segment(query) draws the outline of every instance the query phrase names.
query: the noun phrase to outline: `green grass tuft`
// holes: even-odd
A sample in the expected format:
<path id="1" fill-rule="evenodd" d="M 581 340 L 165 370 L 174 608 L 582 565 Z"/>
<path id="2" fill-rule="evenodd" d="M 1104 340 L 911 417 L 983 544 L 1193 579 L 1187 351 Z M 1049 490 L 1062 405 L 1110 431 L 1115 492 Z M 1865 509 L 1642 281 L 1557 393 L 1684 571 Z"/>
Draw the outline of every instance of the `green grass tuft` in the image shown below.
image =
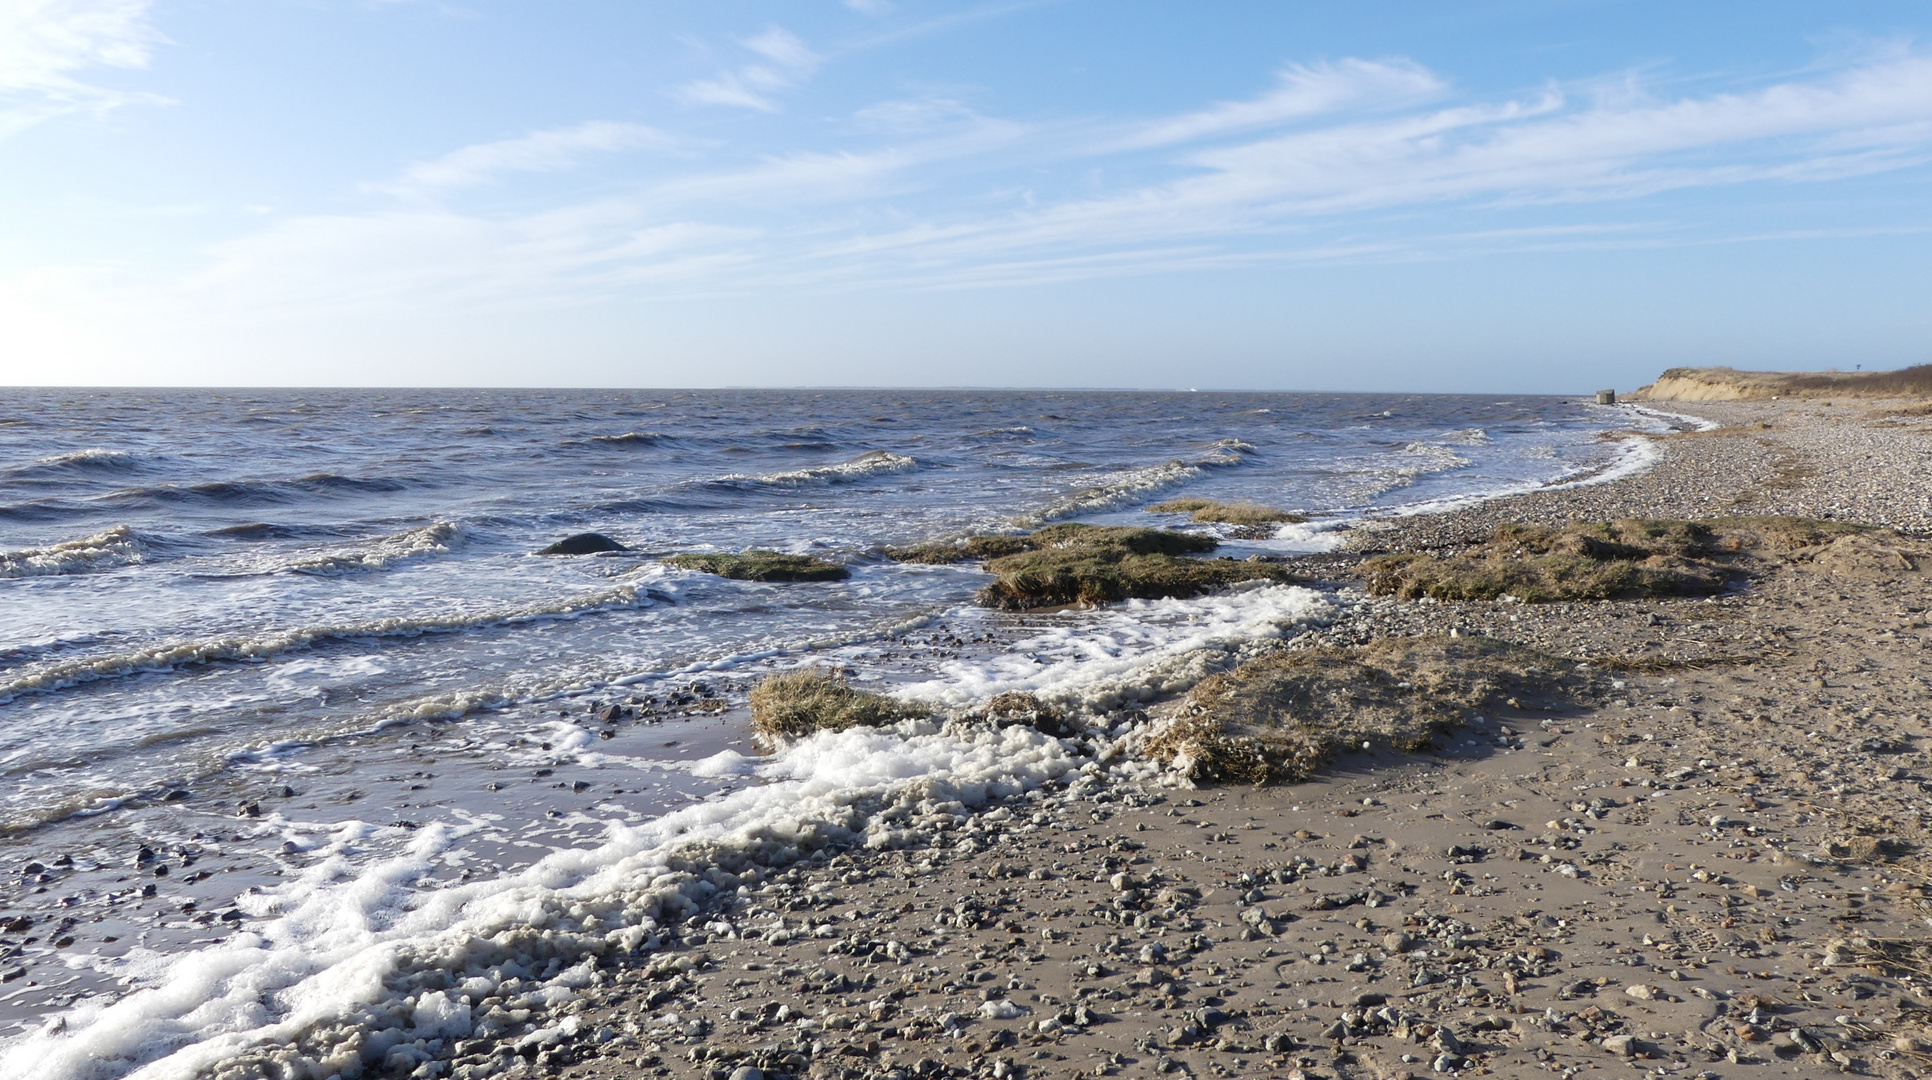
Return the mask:
<path id="1" fill-rule="evenodd" d="M 1226 503 L 1196 498 L 1180 498 L 1156 504 L 1148 508 L 1154 513 L 1191 513 L 1193 522 L 1222 523 L 1250 526 L 1284 523 L 1305 523 L 1308 519 L 1303 515 L 1254 503 Z"/>

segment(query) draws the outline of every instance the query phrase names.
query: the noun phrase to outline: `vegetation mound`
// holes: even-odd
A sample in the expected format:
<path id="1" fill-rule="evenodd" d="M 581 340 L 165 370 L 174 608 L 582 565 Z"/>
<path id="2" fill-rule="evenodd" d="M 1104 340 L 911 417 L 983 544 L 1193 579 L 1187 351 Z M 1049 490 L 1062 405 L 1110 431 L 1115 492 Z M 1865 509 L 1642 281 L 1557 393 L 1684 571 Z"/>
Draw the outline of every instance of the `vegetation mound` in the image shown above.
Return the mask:
<path id="1" fill-rule="evenodd" d="M 1128 599 L 1185 598 L 1245 580 L 1292 581 L 1292 577 L 1283 566 L 1257 561 L 1205 560 L 1186 557 L 1213 551 L 1220 544 L 1216 538 L 1171 530 L 1065 523 L 1021 535 L 980 535 L 954 543 L 930 543 L 888 552 L 899 561 L 943 564 L 986 559 L 986 569 L 997 578 L 975 597 L 983 605 L 1012 611 L 1078 604 L 1097 605 Z"/>
<path id="2" fill-rule="evenodd" d="M 1254 503 L 1227 503 L 1195 498 L 1182 498 L 1163 502 L 1148 508 L 1155 513 L 1190 513 L 1193 521 L 1205 523 L 1223 523 L 1249 526 L 1284 523 L 1302 523 L 1309 520 L 1303 515 Z"/>
<path id="3" fill-rule="evenodd" d="M 844 566 L 807 556 L 755 549 L 739 553 L 689 554 L 673 556 L 663 560 L 669 565 L 728 578 L 757 581 L 834 581 L 847 579 L 851 573 Z"/>
<path id="4" fill-rule="evenodd" d="M 1735 576 L 1755 572 L 1768 560 L 1780 560 L 1832 573 L 1876 576 L 1917 569 L 1912 554 L 1896 545 L 1896 534 L 1857 524 L 1790 517 L 1736 517 L 1705 520 L 1633 519 L 1561 527 L 1504 525 L 1489 540 L 1454 556 L 1402 554 L 1373 557 L 1363 564 L 1369 592 L 1409 599 L 1492 600 L 1509 597 L 1528 602 L 1705 595 L 1721 591 Z"/>
<path id="5" fill-rule="evenodd" d="M 995 558 L 1031 549 L 1028 537 L 1000 534 L 975 535 L 959 542 L 928 542 L 905 548 L 888 549 L 888 555 L 898 561 L 905 562 L 942 565 Z"/>
<path id="6" fill-rule="evenodd" d="M 838 731 L 856 727 L 877 727 L 930 714 L 930 710 L 879 694 L 851 687 L 842 677 L 822 670 L 809 669 L 772 675 L 760 681 L 748 694 L 755 731 L 769 739 L 798 738 L 820 731 Z"/>
<path id="7" fill-rule="evenodd" d="M 1228 559 L 1202 560 L 1185 556 L 1212 551 L 1219 544 L 1214 538 L 1166 530 L 1065 524 L 1042 529 L 1025 537 L 1029 549 L 989 560 L 985 566 L 996 578 L 975 597 L 981 605 L 1013 611 L 1074 604 L 1097 605 L 1129 599 L 1186 598 L 1245 580 L 1291 581 L 1291 575 L 1281 565 Z"/>
<path id="8" fill-rule="evenodd" d="M 1178 711 L 1145 742 L 1144 752 L 1197 781 L 1225 781 L 1255 784 L 1303 779 L 1341 753 L 1382 747 L 1411 752 L 1430 748 L 1436 735 L 1483 709 L 1504 705 L 1552 708 L 1590 692 L 1589 682 L 1561 658 L 1487 637 L 1387 638 L 1362 647 L 1277 651 L 1201 681 L 1181 703 Z"/>

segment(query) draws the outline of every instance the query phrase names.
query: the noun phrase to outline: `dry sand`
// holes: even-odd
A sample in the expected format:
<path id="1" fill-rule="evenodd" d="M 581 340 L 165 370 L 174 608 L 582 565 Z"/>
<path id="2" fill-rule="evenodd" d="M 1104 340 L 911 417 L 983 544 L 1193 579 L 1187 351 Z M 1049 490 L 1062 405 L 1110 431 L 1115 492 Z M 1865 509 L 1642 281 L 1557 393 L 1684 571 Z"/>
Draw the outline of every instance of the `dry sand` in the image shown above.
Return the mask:
<path id="1" fill-rule="evenodd" d="M 1717 432 L 1666 437 L 1656 469 L 1612 484 L 1531 495 L 1360 531 L 1361 551 L 1451 550 L 1509 522 L 1796 513 L 1897 526 L 1905 540 L 1851 544 L 1780 561 L 1750 588 L 1709 599 L 1538 605 L 1369 601 L 1288 648 L 1416 633 L 1486 634 L 1595 664 L 1601 692 L 1563 708 L 1507 708 L 1444 739 L 1436 753 L 1354 755 L 1312 782 L 1271 787 L 1177 787 L 1149 779 L 1046 792 L 976 815 L 913 850 L 825 852 L 693 921 L 680 944 L 607 967 L 563 1027 L 477 1039 L 456 1046 L 453 1076 L 681 1077 L 1206 1076 L 1329 1077 L 1619 1075 L 1778 1077 L 1932 1075 L 1932 900 L 1926 896 L 1932 738 L 1926 703 L 1931 582 L 1916 558 L 1932 528 L 1932 421 L 1814 402 L 1678 406 L 1724 424 Z M 1346 581 L 1357 555 L 1313 560 L 1313 572 Z"/>

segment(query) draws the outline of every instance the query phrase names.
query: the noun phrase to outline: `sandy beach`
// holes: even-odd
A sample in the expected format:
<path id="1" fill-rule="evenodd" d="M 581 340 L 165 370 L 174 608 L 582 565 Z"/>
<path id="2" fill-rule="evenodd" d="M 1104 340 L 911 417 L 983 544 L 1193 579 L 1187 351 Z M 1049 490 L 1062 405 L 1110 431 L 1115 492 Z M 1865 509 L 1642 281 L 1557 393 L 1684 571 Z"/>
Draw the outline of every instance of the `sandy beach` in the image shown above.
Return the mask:
<path id="1" fill-rule="evenodd" d="M 1305 783 L 1193 785 L 1135 756 L 1130 736 L 1087 765 L 1010 799 L 914 806 L 885 831 L 854 824 L 793 866 L 735 862 L 706 903 L 639 950 L 603 949 L 572 998 L 547 1008 L 510 979 L 472 1006 L 473 1029 L 387 1061 L 413 1076 L 717 1077 L 1216 1076 L 1383 1078 L 1454 1075 L 1917 1076 L 1932 1072 L 1932 902 L 1927 896 L 1925 659 L 1932 522 L 1932 420 L 1877 402 L 1660 405 L 1716 422 L 1716 429 L 1657 438 L 1658 463 L 1641 475 L 1364 526 L 1342 552 L 1301 560 L 1301 573 L 1335 583 L 1339 616 L 1273 649 L 1347 648 L 1422 634 L 1501 640 L 1583 664 L 1570 690 L 1509 703 L 1435 740 L 1433 751 L 1348 754 Z M 1791 514 L 1894 528 L 1759 560 L 1747 585 L 1706 597 L 1532 604 L 1367 598 L 1356 583 L 1363 558 L 1385 552 L 1453 552 L 1510 523 Z M 278 1075 L 287 1050 L 247 1055 L 214 1076 Z M 352 1038 L 318 1063 L 317 1080 L 363 1057 Z M 1177 706 L 1148 702 L 1146 731 Z"/>

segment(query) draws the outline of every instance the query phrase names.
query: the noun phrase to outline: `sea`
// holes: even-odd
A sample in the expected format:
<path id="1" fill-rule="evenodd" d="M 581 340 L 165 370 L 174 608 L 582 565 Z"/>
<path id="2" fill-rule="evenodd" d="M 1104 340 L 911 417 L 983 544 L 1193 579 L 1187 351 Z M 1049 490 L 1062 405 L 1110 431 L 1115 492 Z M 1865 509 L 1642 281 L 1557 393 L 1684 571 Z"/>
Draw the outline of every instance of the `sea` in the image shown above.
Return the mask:
<path id="1" fill-rule="evenodd" d="M 354 966 L 504 925 L 489 905 L 630 889 L 677 844 L 803 830 L 807 806 L 910 783 L 952 783 L 982 800 L 1093 769 L 1094 744 L 965 744 L 932 727 L 765 747 L 752 735 L 744 694 L 761 676 L 806 665 L 834 667 L 857 685 L 961 710 L 1007 690 L 1027 690 L 1125 729 L 1143 699 L 1184 687 L 1210 657 L 1301 631 L 1349 602 L 1337 592 L 1268 583 L 1201 598 L 1018 615 L 973 606 L 980 568 L 895 563 L 888 547 L 1070 521 L 1193 529 L 1222 539 L 1221 555 L 1287 556 L 1332 550 L 1347 529 L 1537 488 L 1600 482 L 1647 467 L 1654 449 L 1633 431 L 1670 430 L 1681 418 L 1562 396 L 924 390 L 10 390 L 0 391 L 0 1055 L 9 1075 L 80 1079 L 200 1075 L 250 1046 L 381 1007 L 407 980 L 347 980 Z M 671 568 L 664 556 L 758 548 L 813 555 L 848 567 L 843 582 L 755 583 Z M 1178 496 L 1268 504 L 1308 519 L 1262 529 L 1200 524 L 1149 507 Z M 604 533 L 627 550 L 577 557 L 538 554 L 559 538 Z M 630 917 L 658 936 L 676 930 L 667 912 Z"/>

